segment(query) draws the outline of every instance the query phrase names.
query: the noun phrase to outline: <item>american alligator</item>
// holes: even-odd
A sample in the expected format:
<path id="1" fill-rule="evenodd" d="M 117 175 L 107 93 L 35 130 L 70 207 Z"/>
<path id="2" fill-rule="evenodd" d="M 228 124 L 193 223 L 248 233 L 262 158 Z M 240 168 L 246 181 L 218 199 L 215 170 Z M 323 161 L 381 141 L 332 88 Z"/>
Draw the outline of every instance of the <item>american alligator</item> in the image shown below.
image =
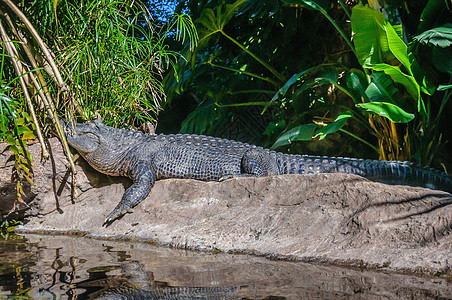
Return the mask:
<path id="1" fill-rule="evenodd" d="M 188 178 L 209 181 L 213 181 L 235 177 L 258 177 L 283 174 L 350 173 L 362 176 L 371 180 L 396 184 L 417 185 L 446 191 L 452 194 L 452 177 L 440 171 L 425 168 L 409 162 L 369 160 L 339 157 L 327 157 L 285 154 L 257 146 L 230 140 L 206 136 L 185 134 L 165 135 L 149 135 L 138 131 L 112 128 L 98 120 L 77 125 L 60 118 L 68 143 L 79 152 L 92 167 L 101 172 L 109 175 L 130 177 L 134 183 L 126 190 L 120 202 L 107 217 L 104 224 L 109 223 L 128 212 L 149 194 L 156 180 L 168 178 Z"/>

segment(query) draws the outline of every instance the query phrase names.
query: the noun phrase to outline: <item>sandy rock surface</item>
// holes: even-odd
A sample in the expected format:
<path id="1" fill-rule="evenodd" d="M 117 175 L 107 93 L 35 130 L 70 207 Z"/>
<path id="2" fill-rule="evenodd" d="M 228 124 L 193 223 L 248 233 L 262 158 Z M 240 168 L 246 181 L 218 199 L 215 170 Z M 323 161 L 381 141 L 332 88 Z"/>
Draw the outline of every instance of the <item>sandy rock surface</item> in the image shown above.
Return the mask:
<path id="1" fill-rule="evenodd" d="M 50 139 L 49 144 L 53 158 L 41 164 L 39 143 L 30 147 L 34 160 L 34 186 L 27 186 L 25 198 L 31 208 L 24 208 L 23 212 L 28 218 L 28 223 L 19 228 L 20 232 L 75 234 L 94 238 L 144 241 L 192 249 L 201 249 L 251 253 L 278 258 L 285 258 L 400 271 L 452 274 L 452 196 L 448 193 L 421 188 L 394 186 L 371 182 L 358 176 L 344 174 L 288 175 L 259 178 L 244 178 L 232 179 L 221 182 L 204 182 L 192 180 L 171 179 L 158 181 L 149 196 L 130 213 L 106 227 L 102 226 L 104 219 L 119 201 L 131 181 L 124 178 L 107 177 L 90 168 L 82 159 L 78 162 L 77 187 L 78 199 L 70 199 L 71 176 L 66 167 L 66 161 L 61 147 L 56 139 Z M 11 153 L 3 150 L 5 146 L 0 146 L 0 212 L 4 214 L 10 210 L 14 202 L 14 185 L 11 181 L 13 161 L 9 160 Z"/>

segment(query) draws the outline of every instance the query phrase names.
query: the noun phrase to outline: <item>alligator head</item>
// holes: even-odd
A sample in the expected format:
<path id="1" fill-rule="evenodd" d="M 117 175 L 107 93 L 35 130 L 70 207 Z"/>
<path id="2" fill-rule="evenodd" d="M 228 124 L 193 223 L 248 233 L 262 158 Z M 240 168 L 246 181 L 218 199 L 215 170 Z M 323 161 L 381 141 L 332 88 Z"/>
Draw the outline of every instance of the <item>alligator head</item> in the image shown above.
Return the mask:
<path id="1" fill-rule="evenodd" d="M 68 144 L 74 148 L 81 154 L 87 154 L 96 151 L 102 143 L 102 142 L 105 137 L 105 131 L 108 131 L 108 127 L 103 124 L 100 120 L 93 121 L 86 123 L 81 124 L 77 123 L 73 123 L 64 119 L 59 118 L 60 124 L 61 124 L 67 140 Z"/>

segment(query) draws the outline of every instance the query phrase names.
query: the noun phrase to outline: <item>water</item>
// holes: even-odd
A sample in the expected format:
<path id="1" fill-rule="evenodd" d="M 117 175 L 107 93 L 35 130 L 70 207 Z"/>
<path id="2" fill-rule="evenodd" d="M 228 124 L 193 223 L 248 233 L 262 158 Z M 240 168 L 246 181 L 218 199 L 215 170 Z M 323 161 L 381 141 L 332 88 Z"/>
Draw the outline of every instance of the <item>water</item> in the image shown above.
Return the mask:
<path id="1" fill-rule="evenodd" d="M 452 278 L 417 276 L 284 261 L 276 261 L 254 256 L 216 253 L 205 253 L 157 247 L 147 244 L 106 241 L 58 236 L 27 235 L 18 239 L 0 240 L 0 299 L 117 299 L 121 296 L 125 299 L 336 299 L 452 299 Z"/>

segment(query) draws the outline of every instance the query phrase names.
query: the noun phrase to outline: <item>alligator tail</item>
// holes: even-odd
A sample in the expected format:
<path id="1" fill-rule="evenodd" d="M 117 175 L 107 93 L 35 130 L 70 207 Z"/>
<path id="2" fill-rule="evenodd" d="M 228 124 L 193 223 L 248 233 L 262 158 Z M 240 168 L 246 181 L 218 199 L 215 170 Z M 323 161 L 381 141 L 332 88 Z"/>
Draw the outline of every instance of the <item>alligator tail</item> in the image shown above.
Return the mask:
<path id="1" fill-rule="evenodd" d="M 419 186 L 446 191 L 452 194 L 452 176 L 438 170 L 422 166 L 411 162 L 403 161 L 390 161 L 348 158 L 338 157 L 326 157 L 303 155 L 290 155 L 284 154 L 277 158 L 281 174 L 306 174 L 329 173 L 343 173 L 360 175 L 371 180 L 391 184 L 397 184 L 415 186 Z"/>
<path id="2" fill-rule="evenodd" d="M 366 175 L 365 177 L 371 180 L 392 184 L 402 184 L 414 186 L 419 186 L 446 191 L 452 194 L 452 176 L 438 170 L 420 165 L 415 163 L 404 161 L 373 161 L 365 165 L 366 167 Z"/>

